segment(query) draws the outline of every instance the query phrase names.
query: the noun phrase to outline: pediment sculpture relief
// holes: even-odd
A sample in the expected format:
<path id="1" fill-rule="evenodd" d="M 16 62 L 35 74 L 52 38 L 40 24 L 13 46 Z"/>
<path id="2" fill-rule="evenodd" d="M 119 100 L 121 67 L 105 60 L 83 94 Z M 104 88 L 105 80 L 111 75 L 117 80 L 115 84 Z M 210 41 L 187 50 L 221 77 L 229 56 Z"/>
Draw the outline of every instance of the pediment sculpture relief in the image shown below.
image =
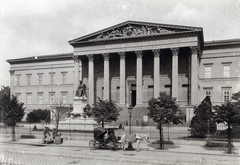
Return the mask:
<path id="1" fill-rule="evenodd" d="M 94 40 L 101 39 L 113 38 L 122 37 L 129 37 L 141 35 L 146 35 L 153 34 L 164 33 L 175 32 L 162 28 L 158 26 L 150 26 L 146 25 L 138 26 L 133 26 L 129 24 L 128 26 L 115 29 L 112 29 L 112 31 L 99 34 L 98 36 L 94 38 Z"/>

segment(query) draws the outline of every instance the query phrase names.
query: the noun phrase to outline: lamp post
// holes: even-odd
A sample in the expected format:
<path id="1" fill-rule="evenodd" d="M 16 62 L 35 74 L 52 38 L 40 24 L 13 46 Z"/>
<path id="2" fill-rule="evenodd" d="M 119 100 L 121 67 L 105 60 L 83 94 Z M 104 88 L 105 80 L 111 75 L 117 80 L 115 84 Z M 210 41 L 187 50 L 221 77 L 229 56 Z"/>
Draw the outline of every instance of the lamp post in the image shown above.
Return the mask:
<path id="1" fill-rule="evenodd" d="M 129 121 L 130 119 L 129 124 L 129 134 L 132 134 L 131 133 L 131 116 L 132 112 L 132 108 L 131 104 L 128 108 L 129 116 Z M 129 142 L 128 145 L 129 146 L 125 149 L 128 150 L 134 150 L 133 145 L 132 147 L 132 142 Z M 132 135 L 130 135 L 130 136 L 131 136 Z"/>
<path id="2" fill-rule="evenodd" d="M 129 116 L 129 134 L 131 134 L 131 116 L 132 112 L 132 108 L 131 104 L 128 108 Z"/>

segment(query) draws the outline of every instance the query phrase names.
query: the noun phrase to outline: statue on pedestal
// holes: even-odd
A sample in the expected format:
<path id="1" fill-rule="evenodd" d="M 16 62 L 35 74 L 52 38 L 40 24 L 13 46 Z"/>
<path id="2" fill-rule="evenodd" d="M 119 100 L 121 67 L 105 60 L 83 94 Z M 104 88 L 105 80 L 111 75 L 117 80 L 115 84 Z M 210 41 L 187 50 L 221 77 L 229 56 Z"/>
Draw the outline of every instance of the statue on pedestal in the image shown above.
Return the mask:
<path id="1" fill-rule="evenodd" d="M 85 84 L 84 85 L 80 79 L 79 84 L 79 85 L 76 91 L 76 96 L 80 98 L 80 97 L 85 98 L 87 98 L 87 91 L 86 93 L 87 89 L 87 88 Z"/>

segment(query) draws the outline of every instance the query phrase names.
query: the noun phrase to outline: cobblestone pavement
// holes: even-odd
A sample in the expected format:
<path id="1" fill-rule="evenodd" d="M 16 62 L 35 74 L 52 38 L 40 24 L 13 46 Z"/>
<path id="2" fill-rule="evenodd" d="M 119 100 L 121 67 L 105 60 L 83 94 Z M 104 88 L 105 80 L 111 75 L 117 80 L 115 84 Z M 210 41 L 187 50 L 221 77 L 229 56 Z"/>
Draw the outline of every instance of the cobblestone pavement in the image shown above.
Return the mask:
<path id="1" fill-rule="evenodd" d="M 0 144 L 0 151 L 1 155 L 0 160 L 0 164 L 7 165 L 69 165 L 74 164 L 103 165 L 113 165 L 117 164 L 122 165 L 140 165 L 138 164 L 146 165 L 150 164 L 177 165 L 216 165 L 240 165 L 240 157 L 232 155 L 221 156 L 211 155 L 192 154 L 172 153 L 161 151 L 157 152 L 149 151 L 143 151 L 139 152 L 133 151 L 125 151 L 125 152 L 121 150 L 117 151 L 103 150 L 91 150 L 87 148 L 73 147 L 68 147 L 44 146 L 32 146 L 15 144 Z"/>

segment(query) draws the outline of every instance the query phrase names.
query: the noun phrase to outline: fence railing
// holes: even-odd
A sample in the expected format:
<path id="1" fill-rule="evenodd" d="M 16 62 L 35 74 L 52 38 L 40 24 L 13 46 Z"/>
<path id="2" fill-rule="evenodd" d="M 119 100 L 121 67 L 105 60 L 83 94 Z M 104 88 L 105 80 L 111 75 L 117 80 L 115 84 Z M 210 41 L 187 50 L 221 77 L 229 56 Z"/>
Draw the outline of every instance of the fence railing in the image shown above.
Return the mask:
<path id="1" fill-rule="evenodd" d="M 191 135 L 189 125 L 185 123 L 185 124 L 174 125 L 172 124 L 166 124 L 162 125 L 162 129 L 163 135 L 164 140 L 170 140 L 177 139 L 183 137 L 187 137 Z M 131 133 L 134 134 L 147 134 L 150 138 L 154 140 L 158 140 L 160 136 L 159 130 L 156 125 L 138 125 L 138 127 L 136 123 L 132 125 L 131 126 Z M 15 132 L 18 138 L 20 135 L 27 134 L 33 134 L 38 136 L 42 136 L 43 135 L 42 130 L 43 129 L 45 125 L 40 124 L 26 124 L 28 123 L 23 124 L 19 123 L 15 128 Z M 83 126 L 81 130 L 71 129 L 58 130 L 62 133 L 63 136 L 67 137 L 71 137 L 71 136 L 75 137 L 86 138 L 92 138 L 93 136 L 93 129 L 87 129 L 87 127 Z M 105 128 L 112 127 L 110 128 L 115 128 L 115 132 L 116 136 L 120 136 L 126 133 L 129 133 L 130 126 L 128 125 L 124 125 L 121 123 L 114 122 L 108 125 L 105 125 Z M 1 134 L 6 136 L 10 136 L 11 134 L 11 127 L 5 126 L 6 125 L 1 125 Z M 217 130 L 226 130 L 228 125 L 224 124 L 217 124 Z M 37 125 L 37 130 L 33 129 L 35 125 Z M 70 122 L 70 126 L 66 128 L 74 128 L 72 127 Z M 101 123 L 100 125 L 96 125 L 95 127 L 101 127 Z M 52 130 L 51 126 L 50 129 Z"/>

